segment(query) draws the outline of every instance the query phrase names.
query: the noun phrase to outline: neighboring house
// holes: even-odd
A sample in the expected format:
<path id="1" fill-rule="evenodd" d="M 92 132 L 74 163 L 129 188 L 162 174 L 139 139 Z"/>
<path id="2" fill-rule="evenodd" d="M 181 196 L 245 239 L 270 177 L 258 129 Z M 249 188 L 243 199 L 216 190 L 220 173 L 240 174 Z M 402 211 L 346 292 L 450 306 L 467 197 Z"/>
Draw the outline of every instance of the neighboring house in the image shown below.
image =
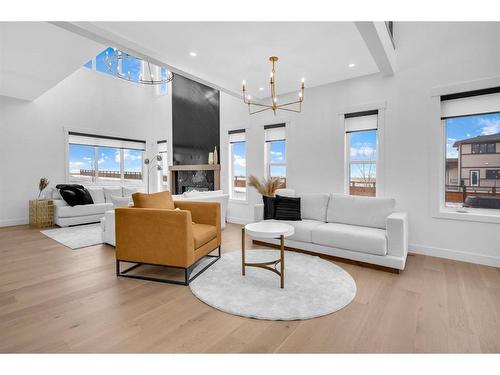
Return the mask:
<path id="1" fill-rule="evenodd" d="M 497 186 L 498 180 L 500 180 L 500 133 L 484 135 L 458 141 L 452 146 L 458 148 L 458 163 L 457 168 L 460 178 L 455 183 L 458 185 L 462 184 L 468 187 L 492 187 Z M 452 160 L 447 158 L 447 165 L 448 167 L 448 160 Z M 449 180 L 447 173 L 447 184 Z"/>
<path id="2" fill-rule="evenodd" d="M 445 177 L 446 185 L 459 185 L 458 174 L 458 158 L 447 158 L 446 161 L 446 166 L 445 171 L 446 175 Z"/>

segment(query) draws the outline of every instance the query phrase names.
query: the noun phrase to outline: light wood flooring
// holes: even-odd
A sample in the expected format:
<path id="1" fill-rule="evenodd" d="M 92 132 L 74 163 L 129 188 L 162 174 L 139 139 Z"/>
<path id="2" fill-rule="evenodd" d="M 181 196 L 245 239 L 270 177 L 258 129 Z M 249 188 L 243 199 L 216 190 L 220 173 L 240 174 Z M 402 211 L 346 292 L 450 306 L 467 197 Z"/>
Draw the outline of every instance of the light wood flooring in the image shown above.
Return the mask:
<path id="1" fill-rule="evenodd" d="M 76 250 L 70 250 L 27 226 L 0 228 L 0 352 L 94 352 L 221 353 L 246 352 L 258 353 L 389 352 L 425 352 L 429 353 L 456 352 L 500 352 L 500 269 L 424 256 L 409 256 L 406 270 L 399 275 L 353 265 L 337 263 L 352 275 L 357 285 L 357 295 L 350 305 L 338 312 L 309 321 L 260 321 L 230 315 L 209 307 L 193 296 L 188 287 L 115 277 L 114 247 L 102 245 Z M 223 231 L 223 251 L 240 250 L 240 226 L 231 224 Z"/>

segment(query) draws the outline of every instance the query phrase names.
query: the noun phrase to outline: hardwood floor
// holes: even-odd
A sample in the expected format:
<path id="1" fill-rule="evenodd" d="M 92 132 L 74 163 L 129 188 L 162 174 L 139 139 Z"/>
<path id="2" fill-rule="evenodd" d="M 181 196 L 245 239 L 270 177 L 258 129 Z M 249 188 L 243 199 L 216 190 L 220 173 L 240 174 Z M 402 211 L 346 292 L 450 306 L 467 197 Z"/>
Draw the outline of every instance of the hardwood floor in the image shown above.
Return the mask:
<path id="1" fill-rule="evenodd" d="M 354 265 L 337 263 L 352 275 L 356 282 L 358 290 L 354 301 L 341 311 L 314 320 L 282 322 L 252 320 L 223 313 L 206 305 L 193 296 L 188 287 L 115 277 L 114 249 L 106 244 L 77 250 L 71 250 L 25 226 L 0 228 L 0 352 L 124 352 L 203 353 L 251 352 L 255 353 L 338 352 L 500 352 L 500 269 L 423 256 L 409 256 L 406 271 L 398 275 Z M 223 251 L 240 250 L 240 226 L 231 224 L 223 231 Z"/>

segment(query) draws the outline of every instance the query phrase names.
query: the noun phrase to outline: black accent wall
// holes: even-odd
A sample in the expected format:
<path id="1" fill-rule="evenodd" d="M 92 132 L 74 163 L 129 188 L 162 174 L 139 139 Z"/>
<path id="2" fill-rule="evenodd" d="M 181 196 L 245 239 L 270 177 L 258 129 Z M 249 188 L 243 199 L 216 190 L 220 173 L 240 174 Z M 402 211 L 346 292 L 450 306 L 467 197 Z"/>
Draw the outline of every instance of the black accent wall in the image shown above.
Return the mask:
<path id="1" fill-rule="evenodd" d="M 214 147 L 217 147 L 217 151 L 220 155 L 219 138 L 220 140 L 220 95 L 219 90 L 214 89 L 176 74 L 172 84 L 172 104 L 173 138 L 173 165 L 181 165 L 208 164 L 208 153 L 214 151 Z"/>

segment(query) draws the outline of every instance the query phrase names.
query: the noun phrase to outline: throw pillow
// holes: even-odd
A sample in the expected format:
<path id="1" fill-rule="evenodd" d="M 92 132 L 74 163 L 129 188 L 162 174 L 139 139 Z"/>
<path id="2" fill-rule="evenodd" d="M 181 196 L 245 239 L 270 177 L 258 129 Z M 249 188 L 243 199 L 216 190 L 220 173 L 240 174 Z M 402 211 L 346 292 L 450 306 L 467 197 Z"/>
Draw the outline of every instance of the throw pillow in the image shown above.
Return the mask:
<path id="1" fill-rule="evenodd" d="M 134 187 L 128 188 L 129 187 L 124 187 L 122 188 L 123 192 L 123 197 L 131 197 L 132 194 L 140 191 L 138 187 Z"/>
<path id="2" fill-rule="evenodd" d="M 104 187 L 103 189 L 106 203 L 112 203 L 111 198 L 112 195 L 117 196 L 123 196 L 122 189 L 121 187 Z"/>
<path id="3" fill-rule="evenodd" d="M 63 199 L 71 206 L 92 204 L 94 203 L 89 191 L 80 185 L 56 185 L 60 187 L 59 188 L 60 193 Z"/>
<path id="4" fill-rule="evenodd" d="M 105 203 L 105 199 L 104 192 L 102 187 L 89 187 L 87 188 L 86 188 L 89 192 L 91 196 L 94 203 Z"/>
<path id="5" fill-rule="evenodd" d="M 72 190 L 60 189 L 59 192 L 65 202 L 69 205 L 73 207 L 74 206 L 80 204 L 76 192 Z"/>
<path id="6" fill-rule="evenodd" d="M 264 196 L 263 194 L 262 199 L 263 197 L 264 209 L 264 220 L 273 219 L 275 218 L 275 202 L 276 198 L 274 197 Z"/>
<path id="7" fill-rule="evenodd" d="M 153 193 L 154 194 L 136 193 L 132 194 L 133 203 L 135 208 L 145 208 L 168 209 L 175 209 L 175 205 L 170 192 L 166 191 L 165 192 Z"/>
<path id="8" fill-rule="evenodd" d="M 277 195 L 275 202 L 275 213 L 274 218 L 277 220 L 282 220 L 297 221 L 301 220 L 300 201 L 300 197 L 286 197 Z"/>
<path id="9" fill-rule="evenodd" d="M 125 197 L 110 195 L 112 196 L 110 197 L 113 204 L 114 208 L 125 207 L 129 207 L 129 206 L 131 202 L 131 196 Z"/>

